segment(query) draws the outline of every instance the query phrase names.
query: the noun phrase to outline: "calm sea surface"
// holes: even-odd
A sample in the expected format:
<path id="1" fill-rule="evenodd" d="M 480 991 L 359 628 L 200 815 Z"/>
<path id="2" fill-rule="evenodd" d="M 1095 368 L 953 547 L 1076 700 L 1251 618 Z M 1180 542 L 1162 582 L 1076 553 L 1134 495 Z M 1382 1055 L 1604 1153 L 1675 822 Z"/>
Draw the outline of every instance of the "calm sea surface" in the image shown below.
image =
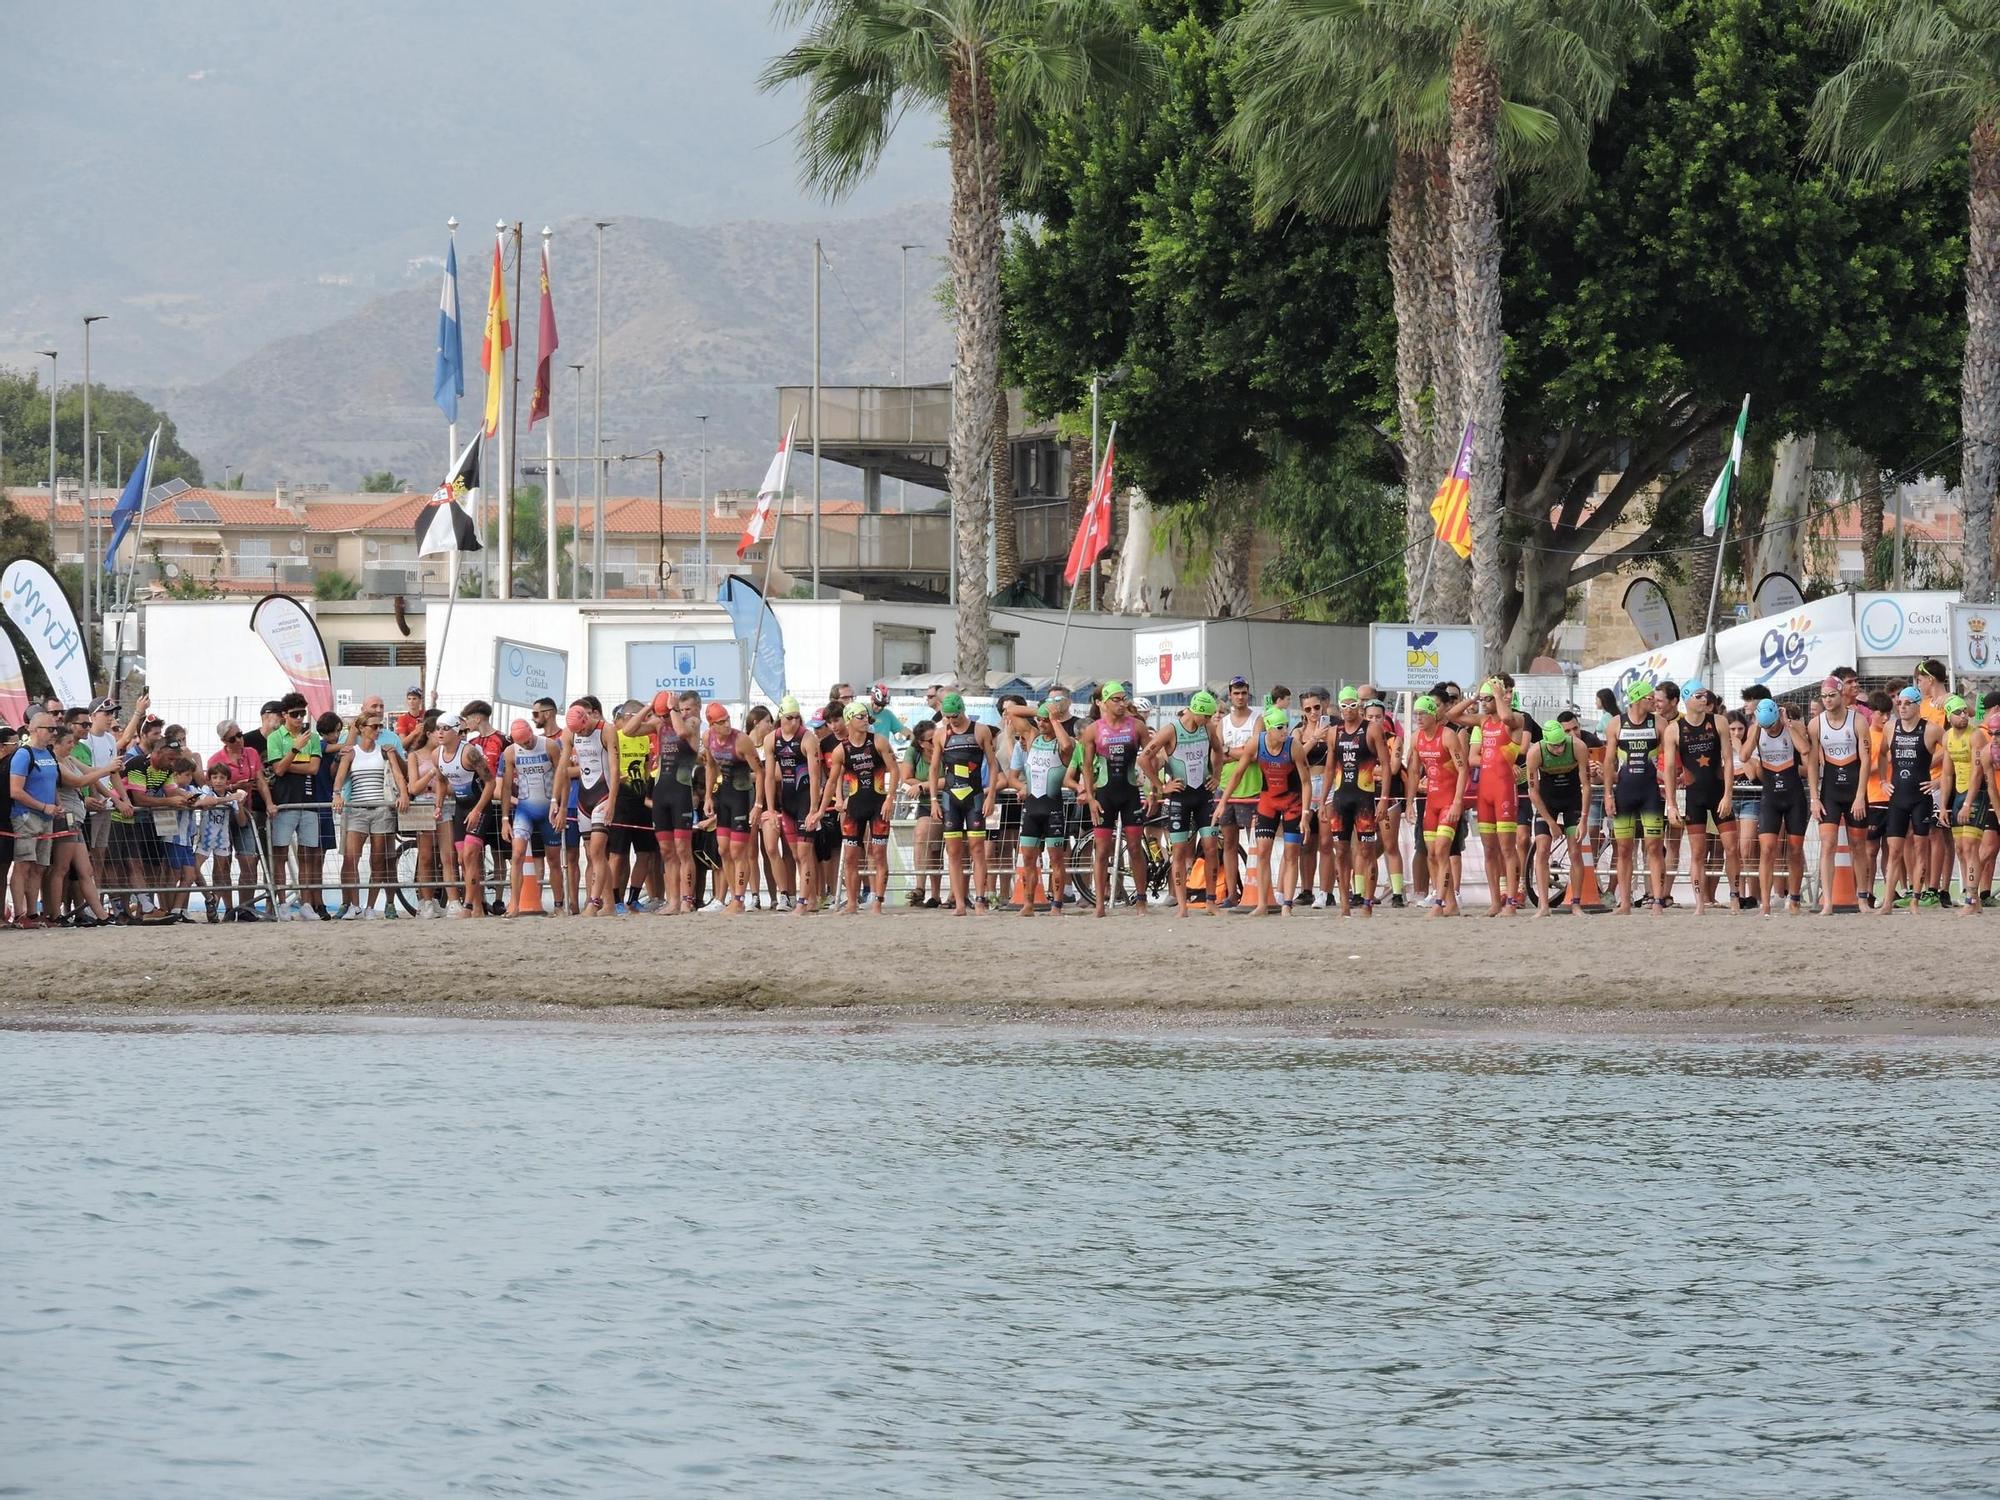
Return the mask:
<path id="1" fill-rule="evenodd" d="M 1589 1042 L 1313 1043 L 1255 1037 L 1093 1039 L 1009 1030 L 856 1033 L 377 1023 L 0 1033 L 0 1494 L 81 1497 L 1324 1495 L 1874 1497 L 2000 1493 L 2000 1052 L 1976 1045 L 1792 1047 Z"/>

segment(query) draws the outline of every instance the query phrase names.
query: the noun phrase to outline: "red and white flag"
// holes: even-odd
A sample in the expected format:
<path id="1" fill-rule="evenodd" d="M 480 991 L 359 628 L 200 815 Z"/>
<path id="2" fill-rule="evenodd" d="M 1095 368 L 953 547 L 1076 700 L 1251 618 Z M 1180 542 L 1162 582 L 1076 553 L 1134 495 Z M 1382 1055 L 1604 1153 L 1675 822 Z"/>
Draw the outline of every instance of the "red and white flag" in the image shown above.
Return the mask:
<path id="1" fill-rule="evenodd" d="M 1065 585 L 1074 585 L 1078 577 L 1091 568 L 1108 548 L 1112 529 L 1112 478 L 1116 430 L 1114 421 L 1107 437 L 1106 445 L 1086 509 L 1077 529 L 1064 572 Z"/>
<path id="2" fill-rule="evenodd" d="M 769 467 L 758 492 L 755 505 L 746 523 L 736 549 L 737 558 L 742 559 L 753 546 L 763 540 L 765 524 L 774 507 L 781 504 L 786 486 L 796 421 L 794 417 Z"/>

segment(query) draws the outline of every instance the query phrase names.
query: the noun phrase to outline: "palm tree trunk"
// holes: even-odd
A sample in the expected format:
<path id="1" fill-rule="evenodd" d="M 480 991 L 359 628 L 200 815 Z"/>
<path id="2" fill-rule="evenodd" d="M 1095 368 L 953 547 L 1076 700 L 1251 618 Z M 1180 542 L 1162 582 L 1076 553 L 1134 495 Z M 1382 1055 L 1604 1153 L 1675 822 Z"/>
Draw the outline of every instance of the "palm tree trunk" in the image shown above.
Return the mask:
<path id="1" fill-rule="evenodd" d="M 954 289 L 955 383 L 948 464 L 956 549 L 955 668 L 960 680 L 978 687 L 986 678 L 991 602 L 987 584 L 987 555 L 991 516 L 987 492 L 992 424 L 996 407 L 1000 329 L 1002 223 L 1000 197 L 1001 143 L 986 60 L 976 47 L 961 50 L 949 59 L 948 117 L 951 188 L 947 252 Z"/>
<path id="2" fill-rule="evenodd" d="M 1996 482 L 2000 482 L 2000 119 L 1989 116 L 1976 125 L 1971 140 L 1969 229 L 1967 274 L 1967 333 L 1962 376 L 1962 433 L 1961 488 L 1964 529 L 1964 596 L 1968 601 L 1989 602 L 1994 598 L 1993 524 Z"/>
<path id="3" fill-rule="evenodd" d="M 1860 459 L 1861 485 L 1858 504 L 1860 536 L 1865 586 L 1871 590 L 1883 588 L 1883 580 L 1880 556 L 1884 526 L 1884 503 L 1883 472 L 1877 459 L 1872 455 L 1863 454 Z"/>
<path id="4" fill-rule="evenodd" d="M 1002 387 L 997 389 L 992 440 L 992 479 L 995 574 L 997 587 L 1003 591 L 1012 586 L 1022 574 L 1015 501 L 1015 480 L 1011 440 L 1008 432 L 1010 413 L 1006 390 Z"/>
<path id="5" fill-rule="evenodd" d="M 1393 313 L 1396 324 L 1396 391 L 1400 446 L 1404 467 L 1406 536 L 1411 620 L 1422 619 L 1422 604 L 1416 597 L 1426 547 L 1435 529 L 1430 514 L 1435 423 L 1435 413 L 1426 410 L 1425 397 L 1433 382 L 1429 333 L 1431 290 L 1424 271 L 1429 224 L 1427 172 L 1420 153 L 1399 149 L 1388 209 L 1387 242 Z"/>
<path id="6" fill-rule="evenodd" d="M 1504 623 L 1513 586 L 1503 557 L 1502 476 L 1501 470 L 1503 402 L 1499 213 L 1498 79 L 1486 45 L 1478 33 L 1468 27 L 1454 52 L 1449 87 L 1450 234 L 1456 314 L 1457 375 L 1464 419 L 1477 424 L 1472 456 L 1471 501 L 1473 616 L 1493 667 L 1517 666 L 1504 659 Z"/>
<path id="7" fill-rule="evenodd" d="M 1249 488 L 1238 480 L 1221 481 L 1210 490 L 1210 507 L 1217 520 L 1205 590 L 1206 613 L 1215 618 L 1232 618 L 1244 614 L 1250 606 L 1251 578 L 1250 560 L 1254 509 Z"/>

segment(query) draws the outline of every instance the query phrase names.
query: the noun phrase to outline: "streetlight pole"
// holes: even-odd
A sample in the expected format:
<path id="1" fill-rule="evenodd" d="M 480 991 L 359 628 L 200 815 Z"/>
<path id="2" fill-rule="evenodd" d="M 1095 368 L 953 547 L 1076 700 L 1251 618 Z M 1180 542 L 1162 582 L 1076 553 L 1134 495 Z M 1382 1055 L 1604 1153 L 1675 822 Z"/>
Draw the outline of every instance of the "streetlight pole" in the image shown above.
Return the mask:
<path id="1" fill-rule="evenodd" d="M 812 596 L 816 601 L 820 596 L 821 481 L 821 436 L 820 432 L 821 384 L 821 241 L 816 237 L 813 243 L 812 297 L 812 398 L 811 431 L 813 461 L 812 482 L 812 516 L 810 532 L 810 551 Z"/>
<path id="2" fill-rule="evenodd" d="M 581 597 L 581 503 L 572 468 L 570 488 L 572 512 L 572 534 L 571 599 L 575 600 Z M 572 462 L 581 461 L 580 426 L 583 406 L 581 386 L 581 378 L 584 365 L 581 361 L 569 364 L 576 377 L 573 422 Z"/>
<path id="3" fill-rule="evenodd" d="M 48 516 L 49 541 L 52 568 L 57 560 L 57 395 L 58 391 L 57 370 L 58 351 L 53 348 L 37 352 L 51 360 L 48 457 L 49 461 L 48 500 L 49 507 Z"/>
<path id="4" fill-rule="evenodd" d="M 603 301 L 603 232 L 614 221 L 596 221 L 596 319 L 594 364 L 595 410 L 593 432 L 594 477 L 593 560 L 594 594 L 601 600 L 604 596 L 605 547 L 604 543 L 605 471 L 602 439 Z"/>
<path id="5" fill-rule="evenodd" d="M 617 461 L 626 462 L 651 457 L 656 462 L 656 503 L 658 535 L 655 581 L 660 597 L 664 597 L 667 567 L 665 524 L 664 485 L 664 469 L 665 455 L 663 447 L 645 452 L 619 455 Z"/>
<path id="6" fill-rule="evenodd" d="M 698 416 L 700 449 L 700 487 L 699 550 L 701 561 L 701 574 L 697 588 L 697 599 L 709 598 L 708 505 L 706 490 L 706 458 L 705 425 L 710 416 L 704 414 Z"/>
<path id="7" fill-rule="evenodd" d="M 97 535 L 92 514 L 93 498 L 90 457 L 91 447 L 91 412 L 90 341 L 92 324 L 106 319 L 109 315 L 85 315 L 83 319 L 84 363 L 82 468 L 84 477 L 82 524 L 88 535 L 86 574 L 81 592 L 84 612 L 83 630 L 88 654 L 93 631 L 93 621 L 100 611 L 96 606 L 101 605 Z"/>
<path id="8" fill-rule="evenodd" d="M 914 444 L 914 401 L 910 393 L 911 383 L 908 372 L 908 252 L 916 248 L 926 248 L 922 243 L 906 243 L 899 246 L 901 257 L 901 334 L 898 373 L 898 382 L 902 386 L 908 420 L 908 439 Z M 898 479 L 898 511 L 907 512 L 907 481 Z"/>
<path id="9" fill-rule="evenodd" d="M 549 602 L 559 598 L 557 526 L 555 504 L 556 455 L 553 414 L 553 374 L 549 371 L 550 388 L 544 394 L 549 409 L 546 413 L 544 495 L 545 525 L 545 595 Z M 551 267 L 550 243 L 553 230 L 546 224 L 542 231 L 542 278 L 545 283 L 549 280 Z M 540 333 L 538 321 L 538 365 L 547 359 L 548 351 L 539 348 Z"/>

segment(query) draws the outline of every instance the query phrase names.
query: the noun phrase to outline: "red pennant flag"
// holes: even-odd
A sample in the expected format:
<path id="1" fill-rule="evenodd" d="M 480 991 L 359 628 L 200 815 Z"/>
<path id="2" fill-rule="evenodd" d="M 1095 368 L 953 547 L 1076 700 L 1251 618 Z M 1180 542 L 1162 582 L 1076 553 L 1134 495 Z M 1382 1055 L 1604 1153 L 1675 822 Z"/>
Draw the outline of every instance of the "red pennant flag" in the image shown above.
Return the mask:
<path id="1" fill-rule="evenodd" d="M 1073 541 L 1064 573 L 1065 585 L 1074 585 L 1078 577 L 1092 567 L 1108 548 L 1112 529 L 1112 480 L 1116 427 L 1114 422 L 1107 437 L 1106 446 L 1087 506 Z"/>
<path id="2" fill-rule="evenodd" d="M 543 243 L 540 276 L 540 301 L 538 355 L 528 426 L 531 431 L 537 421 L 550 416 L 551 409 L 553 357 L 560 344 L 552 301 L 548 244 L 546 238 Z"/>

